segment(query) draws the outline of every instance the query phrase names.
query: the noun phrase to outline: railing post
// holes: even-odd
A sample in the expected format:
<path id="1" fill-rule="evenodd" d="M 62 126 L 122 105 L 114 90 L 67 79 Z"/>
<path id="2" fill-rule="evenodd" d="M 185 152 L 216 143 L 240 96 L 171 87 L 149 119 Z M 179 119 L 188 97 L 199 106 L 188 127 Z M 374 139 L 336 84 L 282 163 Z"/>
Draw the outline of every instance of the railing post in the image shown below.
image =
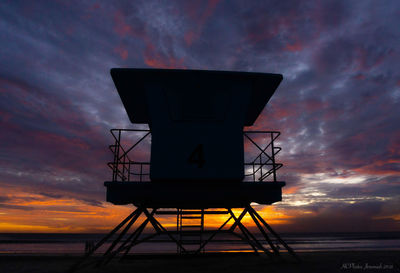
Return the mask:
<path id="1" fill-rule="evenodd" d="M 126 158 L 124 155 L 122 162 L 121 161 L 122 167 L 122 181 L 125 181 L 125 164 Z"/>
<path id="2" fill-rule="evenodd" d="M 113 176 L 112 181 L 116 181 L 117 179 L 117 164 L 116 166 L 118 158 L 117 155 L 117 148 L 119 144 L 118 145 L 118 141 L 115 137 L 115 142 L 114 149 L 113 154 L 114 152 L 113 168 Z"/>
<path id="3" fill-rule="evenodd" d="M 271 147 L 272 155 L 271 153 L 273 172 L 273 181 L 276 182 L 276 171 L 275 160 L 274 143 L 273 144 L 274 139 L 273 134 L 275 133 L 271 132 L 270 134 L 271 138 Z"/>
<path id="4" fill-rule="evenodd" d="M 263 173 L 263 169 L 262 156 L 262 152 L 259 156 L 260 160 L 260 176 L 259 181 L 262 182 Z"/>
<path id="5" fill-rule="evenodd" d="M 119 155 L 121 144 L 120 139 L 121 141 L 121 129 L 118 129 L 118 141 L 116 149 L 116 159 L 115 163 L 117 175 L 118 175 L 119 167 Z M 115 182 L 117 180 L 117 176 L 116 178 Z"/>

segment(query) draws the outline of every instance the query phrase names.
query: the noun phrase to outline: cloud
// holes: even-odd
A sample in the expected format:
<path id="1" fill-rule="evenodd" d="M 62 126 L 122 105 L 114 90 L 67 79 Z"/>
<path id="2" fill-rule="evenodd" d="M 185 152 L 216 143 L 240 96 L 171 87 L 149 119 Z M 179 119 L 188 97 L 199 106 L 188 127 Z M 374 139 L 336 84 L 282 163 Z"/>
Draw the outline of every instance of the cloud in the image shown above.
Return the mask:
<path id="1" fill-rule="evenodd" d="M 383 211 L 384 202 L 376 201 L 368 201 L 352 204 L 341 204 L 337 202 L 316 207 L 310 208 L 313 213 L 297 213 L 296 216 L 290 219 L 290 224 L 282 225 L 278 227 L 279 230 L 286 231 L 293 231 L 292 227 L 296 226 L 298 230 L 318 232 L 348 232 L 389 231 L 397 231 L 400 225 L 400 221 L 389 215 L 378 217 Z"/>
<path id="2" fill-rule="evenodd" d="M 0 208 L 2 208 L 4 210 L 20 210 L 29 211 L 34 209 L 34 208 L 27 206 L 13 205 L 5 204 L 1 204 L 0 202 Z"/>

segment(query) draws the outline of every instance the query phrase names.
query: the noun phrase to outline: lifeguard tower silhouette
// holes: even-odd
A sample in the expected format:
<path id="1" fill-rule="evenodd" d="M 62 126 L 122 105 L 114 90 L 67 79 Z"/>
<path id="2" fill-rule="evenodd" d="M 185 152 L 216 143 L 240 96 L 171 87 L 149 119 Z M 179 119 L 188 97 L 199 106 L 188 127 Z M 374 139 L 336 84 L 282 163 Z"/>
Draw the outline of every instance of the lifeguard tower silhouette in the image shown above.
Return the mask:
<path id="1" fill-rule="evenodd" d="M 252 207 L 252 203 L 268 205 L 281 201 L 283 182 L 277 180 L 276 171 L 283 165 L 275 161 L 275 156 L 282 148 L 274 146 L 274 142 L 281 133 L 274 131 L 244 131 L 244 126 L 252 126 L 282 80 L 282 75 L 276 74 L 195 70 L 142 69 L 111 69 L 111 75 L 130 120 L 134 124 L 148 124 L 150 130 L 126 129 L 111 129 L 115 142 L 110 147 L 115 159 L 108 164 L 112 171 L 112 180 L 104 183 L 107 189 L 107 201 L 117 205 L 133 204 L 137 209 L 123 221 L 108 235 L 94 247 L 89 256 L 112 237 L 116 237 L 104 253 L 98 265 L 105 264 L 118 254 L 123 257 L 131 253 L 133 246 L 143 242 L 148 242 L 158 235 L 163 235 L 176 243 L 178 254 L 203 253 L 206 245 L 219 233 L 229 233 L 249 244 L 255 252 L 261 251 L 272 257 L 279 256 L 279 249 L 285 249 L 291 254 L 296 257 L 294 252 Z M 205 214 L 227 214 L 227 219 L 218 229 L 210 230 L 205 229 Z M 151 136 L 151 150 L 150 163 L 133 159 L 136 153 L 143 154 L 143 149 L 138 149 L 140 143 L 148 142 Z M 241 221 L 248 212 L 265 240 L 264 245 Z M 176 230 L 167 230 L 156 218 L 160 215 L 176 215 Z M 252 159 L 244 153 L 244 142 L 249 146 L 246 150 L 257 149 L 257 153 Z M 140 139 L 127 146 L 125 140 L 129 139 L 129 134 L 137 135 L 142 134 Z M 145 215 L 144 219 L 133 232 L 128 232 L 141 215 Z M 153 226 L 155 234 L 144 236 L 143 231 L 146 226 Z M 240 216 L 233 213 L 232 208 L 242 209 Z M 231 221 L 230 227 L 226 228 Z"/>

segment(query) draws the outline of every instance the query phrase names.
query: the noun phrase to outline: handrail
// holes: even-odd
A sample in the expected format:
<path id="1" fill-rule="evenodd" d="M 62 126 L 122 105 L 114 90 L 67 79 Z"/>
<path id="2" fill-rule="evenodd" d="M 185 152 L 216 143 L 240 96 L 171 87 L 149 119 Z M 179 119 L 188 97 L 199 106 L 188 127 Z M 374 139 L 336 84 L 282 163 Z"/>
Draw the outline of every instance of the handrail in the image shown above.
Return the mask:
<path id="1" fill-rule="evenodd" d="M 275 155 L 281 151 L 281 147 L 274 147 L 274 141 L 280 136 L 280 132 L 276 131 L 244 131 L 243 133 L 245 138 L 249 140 L 258 150 L 260 153 L 249 163 L 245 163 L 245 166 L 252 166 L 253 168 L 252 172 L 245 174 L 245 177 L 252 176 L 253 178 L 253 182 L 257 181 L 262 182 L 272 174 L 272 182 L 276 182 L 276 171 L 284 165 L 275 162 Z M 265 148 L 262 148 L 248 135 L 253 133 L 254 134 L 262 134 L 269 135 L 270 139 L 268 143 Z M 264 155 L 268 158 L 263 163 L 262 157 Z M 258 179 L 256 177 L 259 172 Z M 270 150 L 268 154 L 267 150 Z"/>
<path id="2" fill-rule="evenodd" d="M 109 146 L 110 151 L 114 154 L 114 160 L 111 162 L 107 162 L 107 166 L 109 166 L 113 174 L 112 181 L 135 181 L 135 178 L 142 182 L 145 177 L 150 175 L 149 170 L 150 162 L 136 161 L 131 159 L 130 155 L 134 154 L 138 145 L 151 134 L 151 130 L 147 129 L 111 129 L 110 132 L 114 139 L 114 144 Z M 275 162 L 275 156 L 282 150 L 281 147 L 275 147 L 274 142 L 280 135 L 280 131 L 272 131 L 248 130 L 243 132 L 244 138 L 257 148 L 258 154 L 252 161 L 243 163 L 246 169 L 244 176 L 253 178 L 249 181 L 256 182 L 264 182 L 268 181 L 273 182 L 277 182 L 276 173 L 283 165 Z M 141 137 L 132 145 L 126 149 L 122 146 L 121 139 L 123 132 L 140 132 L 145 134 Z M 253 134 L 258 135 L 264 135 L 263 139 L 264 145 L 261 145 L 257 139 L 252 136 Z M 267 144 L 264 148 L 260 147 L 265 145 Z M 249 169 L 250 167 L 250 173 L 248 173 Z"/>
<path id="3" fill-rule="evenodd" d="M 111 129 L 110 132 L 113 137 L 115 141 L 115 145 L 110 145 L 110 150 L 114 153 L 114 161 L 106 163 L 112 170 L 113 174 L 112 181 L 117 181 L 119 177 L 123 181 L 131 181 L 131 175 L 138 176 L 141 182 L 144 176 L 149 175 L 149 173 L 143 173 L 143 165 L 148 165 L 151 163 L 145 162 L 136 162 L 130 159 L 128 155 L 132 150 L 150 134 L 150 130 L 146 129 Z M 123 147 L 121 143 L 122 132 L 146 132 L 146 134 L 142 137 L 133 145 L 126 150 Z M 135 165 L 140 165 L 140 172 L 136 173 L 135 171 L 131 171 Z M 113 151 L 111 147 L 116 147 Z M 122 151 L 122 155 L 120 155 L 120 150 Z M 115 134 L 118 133 L 118 136 Z"/>

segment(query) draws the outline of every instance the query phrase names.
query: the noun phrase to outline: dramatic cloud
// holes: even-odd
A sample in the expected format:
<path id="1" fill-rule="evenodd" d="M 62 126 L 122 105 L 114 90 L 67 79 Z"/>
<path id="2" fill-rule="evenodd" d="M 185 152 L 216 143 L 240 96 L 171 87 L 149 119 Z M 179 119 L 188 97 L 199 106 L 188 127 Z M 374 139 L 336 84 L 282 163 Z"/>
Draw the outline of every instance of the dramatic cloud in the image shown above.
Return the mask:
<path id="1" fill-rule="evenodd" d="M 283 148 L 278 158 L 285 166 L 279 170 L 279 179 L 287 182 L 283 201 L 271 207 L 256 207 L 282 230 L 303 231 L 339 230 L 348 231 L 398 230 L 400 226 L 400 69 L 400 5 L 398 1 L 218 1 L 143 1 L 118 2 L 72 1 L 4 1 L 0 2 L 0 144 L 0 231 L 95 231 L 107 229 L 128 213 L 130 208 L 113 206 L 105 203 L 103 182 L 112 176 L 105 163 L 113 159 L 107 147 L 113 141 L 108 129 L 131 126 L 108 72 L 111 67 L 148 67 L 249 71 L 282 73 L 284 80 L 256 123 L 255 128 L 281 131 L 279 145 Z M 143 150 L 139 157 L 149 156 Z"/>

